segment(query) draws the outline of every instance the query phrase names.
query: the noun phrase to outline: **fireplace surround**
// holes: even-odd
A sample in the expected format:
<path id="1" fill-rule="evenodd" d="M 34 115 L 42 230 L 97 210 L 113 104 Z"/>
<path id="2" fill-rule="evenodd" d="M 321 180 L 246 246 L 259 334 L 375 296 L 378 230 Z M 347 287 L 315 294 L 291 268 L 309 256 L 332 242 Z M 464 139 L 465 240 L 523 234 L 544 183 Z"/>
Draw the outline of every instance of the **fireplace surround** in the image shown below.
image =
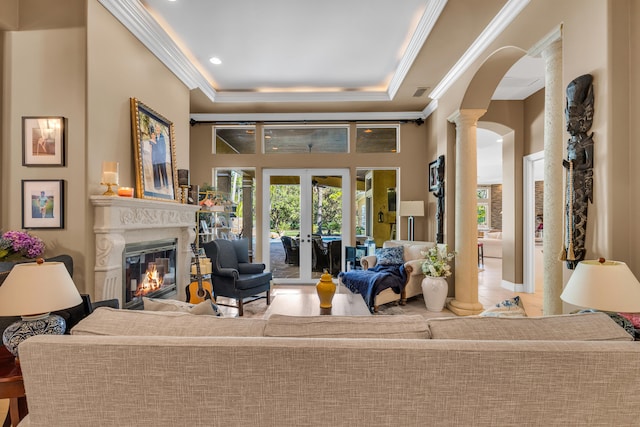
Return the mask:
<path id="1" fill-rule="evenodd" d="M 190 266 L 192 254 L 191 245 L 195 238 L 195 216 L 198 206 L 171 202 L 134 198 L 111 196 L 91 196 L 90 199 L 94 209 L 95 259 L 94 282 L 94 296 L 95 300 L 118 299 L 122 308 L 125 304 L 124 291 L 124 252 L 127 245 L 166 240 L 175 240 L 176 244 L 175 279 L 177 300 L 185 300 L 185 287 L 190 281 Z"/>

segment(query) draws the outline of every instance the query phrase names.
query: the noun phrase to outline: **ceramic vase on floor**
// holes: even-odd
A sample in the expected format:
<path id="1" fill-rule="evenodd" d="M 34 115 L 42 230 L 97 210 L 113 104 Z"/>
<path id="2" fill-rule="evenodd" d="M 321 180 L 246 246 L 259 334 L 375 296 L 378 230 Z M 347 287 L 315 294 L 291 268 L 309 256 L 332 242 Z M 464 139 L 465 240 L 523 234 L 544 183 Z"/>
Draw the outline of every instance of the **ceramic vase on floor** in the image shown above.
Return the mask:
<path id="1" fill-rule="evenodd" d="M 425 276 L 421 284 L 426 307 L 428 311 L 439 312 L 443 310 L 448 292 L 448 285 L 444 277 L 437 277 Z"/>

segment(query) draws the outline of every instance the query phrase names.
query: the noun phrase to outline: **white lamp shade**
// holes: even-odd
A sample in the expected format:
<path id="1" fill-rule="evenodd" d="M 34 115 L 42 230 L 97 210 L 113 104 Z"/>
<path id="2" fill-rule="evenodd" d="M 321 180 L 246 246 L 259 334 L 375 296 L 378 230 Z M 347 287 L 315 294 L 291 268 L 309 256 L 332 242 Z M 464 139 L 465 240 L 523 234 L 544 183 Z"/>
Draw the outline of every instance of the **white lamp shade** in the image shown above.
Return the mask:
<path id="1" fill-rule="evenodd" d="M 66 268 L 65 264 L 60 262 L 44 262 L 40 264 L 34 262 L 18 264 L 14 266 L 0 288 L 0 316 L 26 316 L 50 312 L 75 306 L 81 303 L 82 299 Z"/>
<path id="2" fill-rule="evenodd" d="M 605 311 L 635 313 L 640 311 L 640 284 L 626 264 L 618 261 L 605 261 L 601 263 L 597 260 L 580 261 L 566 285 L 560 297 L 563 301 L 577 306 Z"/>
<path id="3" fill-rule="evenodd" d="M 413 216 L 424 216 L 424 201 L 401 201 L 399 209 L 399 215 L 404 217 Z"/>

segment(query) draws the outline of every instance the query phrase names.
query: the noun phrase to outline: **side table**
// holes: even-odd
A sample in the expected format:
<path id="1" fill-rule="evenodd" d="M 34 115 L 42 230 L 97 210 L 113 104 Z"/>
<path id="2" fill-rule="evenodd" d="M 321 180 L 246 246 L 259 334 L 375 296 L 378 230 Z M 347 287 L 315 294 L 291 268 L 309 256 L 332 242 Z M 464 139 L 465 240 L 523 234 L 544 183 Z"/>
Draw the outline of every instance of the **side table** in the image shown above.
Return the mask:
<path id="1" fill-rule="evenodd" d="M 27 407 L 25 391 L 20 366 L 15 363 L 15 358 L 4 346 L 0 346 L 0 399 L 9 399 L 9 413 L 5 421 L 3 419 L 3 427 L 16 426 L 27 415 Z"/>

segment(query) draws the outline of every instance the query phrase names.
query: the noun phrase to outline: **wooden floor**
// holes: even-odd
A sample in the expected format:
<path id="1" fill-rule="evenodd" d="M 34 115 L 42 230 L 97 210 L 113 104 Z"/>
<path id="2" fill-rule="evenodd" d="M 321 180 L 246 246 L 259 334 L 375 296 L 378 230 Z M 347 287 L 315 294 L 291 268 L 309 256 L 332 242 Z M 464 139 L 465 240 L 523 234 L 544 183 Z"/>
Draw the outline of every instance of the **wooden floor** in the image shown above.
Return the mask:
<path id="1" fill-rule="evenodd" d="M 512 298 L 517 295 L 521 297 L 527 316 L 534 317 L 542 316 L 543 289 L 542 280 L 542 256 L 541 247 L 536 247 L 536 266 L 535 270 L 536 292 L 532 294 L 526 293 L 516 293 L 502 287 L 502 260 L 498 258 L 491 258 L 485 257 L 484 262 L 484 269 L 478 273 L 478 298 L 480 303 L 486 308 L 506 299 Z M 315 292 L 315 287 L 308 285 L 275 285 L 272 292 L 275 294 L 282 293 L 311 292 Z"/>
<path id="2" fill-rule="evenodd" d="M 526 312 L 528 316 L 533 317 L 542 316 L 543 290 L 542 257 L 541 247 L 536 247 L 536 260 L 535 273 L 536 293 L 515 293 L 502 287 L 502 260 L 498 258 L 484 258 L 485 266 L 484 271 L 479 272 L 478 283 L 479 281 L 478 297 L 479 301 L 485 308 L 505 299 L 510 298 L 516 295 L 520 296 Z"/>

